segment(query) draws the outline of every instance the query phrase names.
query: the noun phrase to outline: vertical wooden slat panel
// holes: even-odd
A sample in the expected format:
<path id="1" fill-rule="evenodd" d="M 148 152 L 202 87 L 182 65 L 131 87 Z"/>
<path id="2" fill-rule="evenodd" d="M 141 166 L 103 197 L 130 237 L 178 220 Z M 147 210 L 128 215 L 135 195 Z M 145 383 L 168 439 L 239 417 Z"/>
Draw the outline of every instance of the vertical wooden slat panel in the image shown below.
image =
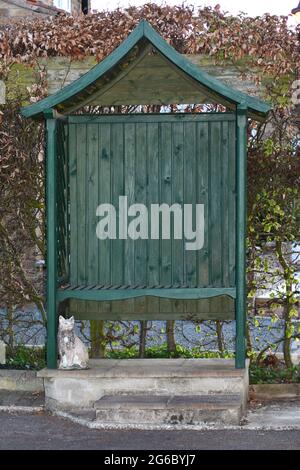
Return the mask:
<path id="1" fill-rule="evenodd" d="M 57 128 L 57 233 L 58 275 L 59 279 L 63 280 L 67 280 L 68 271 L 67 252 L 68 235 L 67 234 L 68 230 L 67 219 L 67 185 L 68 178 L 67 174 L 66 153 L 66 139 L 65 126 L 62 122 L 58 121 Z"/>
<path id="2" fill-rule="evenodd" d="M 70 218 L 69 205 L 70 197 L 69 174 L 69 127 L 67 123 L 65 123 L 64 126 L 65 139 L 64 143 L 65 161 L 65 176 L 66 180 L 65 203 L 66 208 L 65 215 L 65 222 L 66 232 L 65 236 L 66 256 L 66 280 L 68 280 L 70 275 L 70 233 L 69 229 L 70 223 Z"/>
<path id="3" fill-rule="evenodd" d="M 99 125 L 99 131 L 98 136 L 99 142 L 98 165 L 98 176 L 99 180 L 98 193 L 98 204 L 105 203 L 111 203 L 111 124 L 104 123 Z M 98 282 L 100 284 L 111 284 L 111 240 L 108 239 L 104 240 L 97 240 L 98 244 L 98 273 L 99 277 Z"/>
<path id="4" fill-rule="evenodd" d="M 148 145 L 147 138 L 147 124 L 143 123 L 138 123 L 136 126 L 136 144 L 135 167 L 135 202 L 139 204 L 147 204 L 147 149 Z M 147 282 L 147 271 L 148 254 L 147 252 L 148 244 L 147 240 L 139 239 L 134 241 L 135 247 L 135 284 L 145 285 Z"/>
<path id="5" fill-rule="evenodd" d="M 184 204 L 192 204 L 193 208 L 198 201 L 196 187 L 196 124 L 192 122 L 188 123 L 184 123 Z M 192 287 L 196 287 L 197 283 L 197 251 L 187 251 L 184 245 L 184 253 L 185 263 L 184 268 L 185 272 L 184 283 Z M 194 209 L 192 221 L 195 229 L 195 217 L 196 213 Z M 187 241 L 184 236 L 184 244 Z"/>
<path id="6" fill-rule="evenodd" d="M 124 274 L 124 241 L 119 239 L 118 229 L 119 223 L 119 196 L 124 195 L 124 138 L 123 124 L 115 123 L 117 124 L 112 125 L 111 132 L 111 167 L 112 171 L 111 196 L 112 203 L 116 209 L 117 217 L 116 216 L 117 224 L 117 236 L 116 240 L 112 240 L 111 247 L 111 267 L 112 265 L 111 282 L 114 285 L 119 285 L 123 284 Z"/>
<path id="7" fill-rule="evenodd" d="M 172 151 L 172 127 L 171 123 L 160 123 L 160 161 L 161 165 L 160 172 L 160 176 L 161 180 L 160 185 L 161 202 L 168 204 L 172 204 L 172 157 L 171 159 Z M 172 273 L 171 269 L 172 259 L 171 243 L 167 240 L 160 240 L 161 265 L 160 280 L 160 284 L 165 285 L 172 285 Z"/>
<path id="8" fill-rule="evenodd" d="M 184 187 L 184 167 L 183 163 L 184 147 L 184 142 L 183 123 L 179 122 L 173 124 L 172 133 L 173 140 L 172 165 L 172 203 L 178 203 L 183 209 L 182 205 L 184 199 L 183 195 Z M 184 243 L 183 239 L 179 240 L 172 239 L 172 277 L 173 285 L 178 286 L 184 282 Z M 174 238 L 174 219 L 172 215 L 171 220 L 171 237 Z"/>
<path id="9" fill-rule="evenodd" d="M 111 125 L 107 123 L 102 123 L 98 125 L 98 177 L 99 181 L 98 186 L 98 205 L 105 203 L 111 203 Z M 98 245 L 97 256 L 98 254 L 98 279 L 97 284 L 104 284 L 109 285 L 111 282 L 111 240 L 108 239 L 102 240 L 97 239 Z M 111 302 L 101 302 L 98 308 L 101 313 L 110 312 Z"/>
<path id="10" fill-rule="evenodd" d="M 87 188 L 87 204 L 86 208 L 88 216 L 87 223 L 87 281 L 89 285 L 97 283 L 98 277 L 98 241 L 96 235 L 96 227 L 97 223 L 96 210 L 99 203 L 98 198 L 98 126 L 93 124 L 87 125 L 87 176 L 86 180 Z"/>
<path id="11" fill-rule="evenodd" d="M 124 124 L 124 140 L 125 144 L 124 151 L 124 179 L 125 191 L 124 193 L 127 197 L 128 207 L 135 202 L 135 136 L 135 124 Z M 125 266 L 124 270 L 125 274 L 125 285 L 130 285 L 134 283 L 134 253 L 135 243 L 130 239 L 128 237 L 124 244 L 125 262 Z"/>
<path id="12" fill-rule="evenodd" d="M 73 124 L 69 124 L 69 167 L 70 201 L 70 250 L 71 254 L 70 261 L 70 282 L 73 286 L 78 284 L 78 268 L 77 245 L 77 138 L 76 140 L 77 132 L 77 125 Z"/>
<path id="13" fill-rule="evenodd" d="M 229 152 L 228 151 L 228 122 L 222 122 L 221 150 L 221 206 L 222 228 L 222 237 L 221 241 L 222 251 L 222 286 L 229 287 L 229 248 L 228 250 L 229 242 L 229 227 L 228 208 L 229 204 L 228 175 L 229 168 L 228 165 Z"/>
<path id="14" fill-rule="evenodd" d="M 160 201 L 170 205 L 172 204 L 172 123 L 160 123 L 159 130 L 160 134 L 159 147 L 160 171 Z M 160 258 L 161 262 L 160 277 L 160 284 L 165 286 L 172 285 L 172 246 L 170 241 L 160 239 Z M 159 308 L 161 312 L 166 311 L 171 311 L 172 306 L 170 299 L 159 299 Z"/>
<path id="15" fill-rule="evenodd" d="M 79 124 L 77 127 L 77 200 L 77 219 L 78 243 L 77 247 L 78 267 L 78 285 L 85 284 L 87 278 L 86 275 L 87 249 L 86 228 L 87 224 L 86 203 L 86 194 L 87 190 L 86 185 L 86 175 L 87 157 L 86 124 Z"/>
<path id="16" fill-rule="evenodd" d="M 164 121 L 136 123 L 104 122 L 93 124 L 76 124 L 69 124 L 69 153 L 71 252 L 71 272 L 70 281 L 72 285 L 85 283 L 89 284 L 187 286 L 234 286 L 235 246 L 235 123 L 222 120 L 209 122 L 184 119 L 179 121 L 170 116 L 170 122 Z M 96 206 L 101 203 L 112 203 L 118 211 L 120 194 L 128 196 L 128 207 L 135 202 L 145 204 L 150 212 L 151 203 L 205 204 L 205 227 L 204 248 L 198 251 L 185 251 L 185 240 L 173 240 L 173 215 L 171 219 L 171 240 L 97 240 L 95 227 L 99 220 L 96 216 Z M 170 312 L 167 299 L 160 304 Z M 192 217 L 195 223 L 195 210 Z"/>
<path id="17" fill-rule="evenodd" d="M 127 196 L 128 207 L 135 202 L 135 129 L 135 123 L 131 124 L 124 124 L 124 189 L 125 187 L 124 195 Z M 135 254 L 134 255 L 135 244 L 131 239 L 127 238 L 124 242 L 124 284 L 127 285 L 134 285 L 134 276 Z M 134 304 L 134 299 L 130 299 L 125 302 L 124 308 L 133 312 L 135 307 Z"/>
<path id="18" fill-rule="evenodd" d="M 197 141 L 196 148 L 197 170 L 196 177 L 197 175 L 197 202 L 204 204 L 204 219 L 205 217 L 204 245 L 203 249 L 197 252 L 197 285 L 205 287 L 209 285 L 209 242 L 210 238 L 209 225 L 209 209 L 208 198 L 209 182 L 208 178 L 209 162 L 209 124 L 205 122 L 197 123 Z"/>
<path id="19" fill-rule="evenodd" d="M 98 125 L 90 124 L 87 127 L 87 163 L 86 186 L 87 190 L 86 194 L 87 228 L 87 284 L 92 285 L 98 283 L 98 240 L 96 236 L 96 227 L 97 223 L 96 210 L 99 203 L 98 196 L 98 189 L 99 180 L 98 176 L 99 172 L 98 165 L 98 151 L 99 138 Z M 96 302 L 86 302 L 86 310 L 89 311 L 92 309 L 97 310 L 100 314 L 102 311 L 102 302 L 94 303 Z"/>
<path id="20" fill-rule="evenodd" d="M 235 141 L 236 135 L 236 127 L 234 122 L 230 122 L 228 129 L 228 138 L 229 160 L 229 179 L 228 183 L 229 199 L 228 208 L 229 230 L 229 272 L 230 286 L 235 287 L 235 261 L 236 243 L 236 229 L 235 231 L 236 223 L 236 145 Z"/>
<path id="21" fill-rule="evenodd" d="M 220 150 L 221 128 L 221 124 L 218 122 L 213 122 L 211 125 L 210 157 L 211 162 L 210 169 L 210 191 L 209 198 L 210 206 L 209 210 L 210 230 L 210 248 L 209 252 L 210 256 L 210 267 L 211 271 L 210 276 L 213 287 L 217 287 L 221 286 L 222 274 L 222 252 L 221 237 L 222 227 L 220 187 L 221 189 L 221 154 Z"/>
<path id="22" fill-rule="evenodd" d="M 149 123 L 147 126 L 147 142 L 148 148 L 147 171 L 148 178 L 147 191 L 147 206 L 149 211 L 151 211 L 151 204 L 160 204 L 160 183 L 159 160 L 159 123 Z M 160 244 L 159 240 L 152 240 L 149 235 L 148 248 L 148 255 L 149 253 L 147 280 L 149 286 L 159 285 L 160 265 Z M 147 299 L 146 306 L 146 310 L 151 312 L 159 311 L 159 299 L 152 297 Z"/>
<path id="23" fill-rule="evenodd" d="M 147 193 L 147 207 L 150 212 L 151 204 L 160 204 L 159 183 L 159 166 L 158 153 L 159 151 L 158 146 L 159 142 L 158 123 L 152 123 L 147 125 L 147 139 L 148 151 L 147 172 L 148 176 Z M 159 285 L 159 240 L 152 240 L 149 236 L 149 251 L 148 274 L 148 281 L 149 285 Z"/>

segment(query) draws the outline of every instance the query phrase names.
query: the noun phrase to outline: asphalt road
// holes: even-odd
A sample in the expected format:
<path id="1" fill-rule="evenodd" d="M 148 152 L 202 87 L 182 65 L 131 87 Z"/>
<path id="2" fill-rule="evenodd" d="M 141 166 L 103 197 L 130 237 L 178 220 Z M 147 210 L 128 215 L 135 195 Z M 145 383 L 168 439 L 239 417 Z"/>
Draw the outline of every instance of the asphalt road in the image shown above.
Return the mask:
<path id="1" fill-rule="evenodd" d="M 55 416 L 50 416 L 44 413 L 33 415 L 12 414 L 0 413 L 0 450 L 109 450 L 235 450 L 239 449 L 246 450 L 300 450 L 300 431 L 253 431 L 249 430 L 183 431 L 115 431 L 92 430 Z"/>

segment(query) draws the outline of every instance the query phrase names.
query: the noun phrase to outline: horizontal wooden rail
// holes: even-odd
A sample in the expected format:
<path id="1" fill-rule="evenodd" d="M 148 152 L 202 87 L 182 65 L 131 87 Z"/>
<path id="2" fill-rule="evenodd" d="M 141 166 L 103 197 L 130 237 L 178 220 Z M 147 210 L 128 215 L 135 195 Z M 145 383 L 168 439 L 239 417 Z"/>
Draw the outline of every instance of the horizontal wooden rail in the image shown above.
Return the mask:
<path id="1" fill-rule="evenodd" d="M 228 121 L 232 122 L 236 120 L 236 114 L 234 113 L 210 112 L 212 113 L 155 113 L 147 114 L 143 113 L 121 114 L 110 115 L 106 114 L 100 115 L 72 115 L 67 117 L 69 124 L 88 124 L 111 123 L 140 123 L 177 122 L 181 122 L 185 121 L 192 122 L 217 122 Z"/>
<path id="2" fill-rule="evenodd" d="M 67 289 L 59 289 L 57 295 L 58 301 L 60 302 L 69 299 L 74 299 L 90 301 L 105 301 L 129 299 L 140 297 L 149 296 L 172 299 L 185 300 L 193 300 L 217 297 L 220 296 L 228 296 L 235 299 L 236 295 L 236 288 L 180 288 L 178 289 L 174 288 L 170 289 L 164 288 L 148 288 L 126 289 L 91 289 L 87 288 Z"/>

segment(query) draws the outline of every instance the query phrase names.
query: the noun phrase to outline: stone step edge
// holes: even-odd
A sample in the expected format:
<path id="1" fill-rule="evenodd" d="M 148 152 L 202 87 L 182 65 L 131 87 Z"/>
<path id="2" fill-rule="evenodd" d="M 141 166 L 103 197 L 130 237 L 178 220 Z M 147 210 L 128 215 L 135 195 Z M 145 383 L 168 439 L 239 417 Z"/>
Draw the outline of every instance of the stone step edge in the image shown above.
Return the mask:
<path id="1" fill-rule="evenodd" d="M 226 425 L 222 423 L 202 423 L 198 425 L 172 424 L 155 424 L 145 423 L 141 424 L 133 423 L 124 423 L 100 422 L 89 416 L 84 416 L 77 412 L 56 410 L 51 412 L 52 415 L 61 417 L 77 424 L 87 427 L 91 429 L 106 430 L 147 430 L 151 431 L 164 430 L 166 431 L 171 430 L 176 430 L 180 431 L 189 430 L 199 431 L 208 430 L 239 430 L 247 429 L 243 424 L 235 425 Z"/>
<path id="2" fill-rule="evenodd" d="M 187 371 L 173 372 L 160 372 L 144 371 L 141 373 L 134 371 L 93 371 L 89 369 L 85 370 L 47 370 L 44 369 L 37 372 L 37 378 L 52 378 L 59 379 L 64 378 L 81 379 L 113 379 L 117 378 L 136 379 L 200 379 L 204 378 L 227 379 L 235 379 L 244 380 L 245 374 L 238 371 L 211 371 L 207 370 L 203 371 L 200 370 L 191 372 Z"/>
<path id="3" fill-rule="evenodd" d="M 105 395 L 94 403 L 93 408 L 97 410 L 115 410 L 126 411 L 135 410 L 164 411 L 181 410 L 185 411 L 206 410 L 225 410 L 234 408 L 238 409 L 242 408 L 243 404 L 242 396 L 237 394 L 184 395 L 173 395 L 133 394 L 118 394 L 114 395 Z"/>
<path id="4" fill-rule="evenodd" d="M 106 431 L 111 430 L 115 431 L 119 430 L 123 431 L 132 430 L 155 431 L 191 431 L 189 430 L 198 431 L 213 431 L 220 430 L 222 431 L 227 430 L 243 432 L 243 431 L 248 432 L 249 430 L 258 432 L 259 431 L 291 431 L 295 430 L 300 431 L 300 425 L 296 425 L 292 426 L 288 425 L 265 425 L 264 423 L 258 424 L 248 424 L 246 420 L 238 425 L 215 423 L 204 423 L 200 425 L 170 425 L 141 424 L 123 423 L 119 424 L 107 422 L 102 422 L 96 421 L 92 418 L 81 415 L 76 412 L 70 412 L 57 410 L 50 413 L 54 416 L 57 416 L 79 425 L 81 425 L 90 429 L 102 430 Z"/>
<path id="5" fill-rule="evenodd" d="M 177 425 L 184 424 L 192 427 L 196 425 L 202 425 L 208 423 L 214 424 L 218 423 L 227 424 L 240 424 L 243 416 L 242 409 L 242 405 L 235 404 L 230 406 L 227 405 L 215 407 L 187 408 L 183 409 L 177 408 L 144 409 L 140 408 L 132 409 L 116 408 L 104 409 L 96 408 L 96 421 L 103 423 L 128 424 L 138 424 Z"/>
<path id="6" fill-rule="evenodd" d="M 27 406 L 19 405 L 21 406 L 15 405 L 0 405 L 0 412 L 11 413 L 33 414 L 43 412 L 45 409 L 44 405 L 36 406 Z"/>

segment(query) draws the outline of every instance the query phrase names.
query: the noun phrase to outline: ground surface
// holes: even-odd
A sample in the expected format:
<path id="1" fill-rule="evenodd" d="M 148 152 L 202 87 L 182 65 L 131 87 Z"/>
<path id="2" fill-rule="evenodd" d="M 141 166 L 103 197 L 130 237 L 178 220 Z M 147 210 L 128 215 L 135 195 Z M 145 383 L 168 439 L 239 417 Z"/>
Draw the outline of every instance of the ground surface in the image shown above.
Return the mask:
<path id="1" fill-rule="evenodd" d="M 77 449 L 110 450 L 163 450 L 246 449 L 269 450 L 273 449 L 300 450 L 300 431 L 268 431 L 246 430 L 186 431 L 107 431 L 89 429 L 58 417 L 48 415 L 43 413 L 39 414 L 16 414 L 0 413 L 0 429 L 6 431 L 0 433 L 0 450 L 9 449 L 29 449 L 33 450 L 44 449 L 67 449 L 72 450 Z"/>
<path id="2" fill-rule="evenodd" d="M 33 392 L 19 391 L 14 391 L 0 390 L 0 409 L 3 407 L 9 407 L 13 406 L 22 407 L 43 407 L 44 403 L 44 393 Z"/>

